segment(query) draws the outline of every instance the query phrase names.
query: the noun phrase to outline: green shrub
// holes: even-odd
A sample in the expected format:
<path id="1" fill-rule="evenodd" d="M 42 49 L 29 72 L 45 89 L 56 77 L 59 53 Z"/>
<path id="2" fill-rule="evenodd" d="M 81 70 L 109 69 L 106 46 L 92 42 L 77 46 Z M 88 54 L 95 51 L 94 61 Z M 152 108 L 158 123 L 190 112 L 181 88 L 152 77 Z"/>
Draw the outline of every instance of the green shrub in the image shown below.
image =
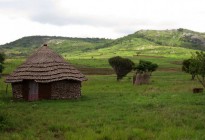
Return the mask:
<path id="1" fill-rule="evenodd" d="M 126 58 L 123 58 L 119 56 L 115 56 L 117 57 L 113 57 L 108 60 L 110 65 L 111 65 L 115 72 L 117 76 L 117 81 L 119 81 L 120 80 L 130 72 L 131 72 L 134 66 L 134 61 L 133 63 L 130 59 Z"/>

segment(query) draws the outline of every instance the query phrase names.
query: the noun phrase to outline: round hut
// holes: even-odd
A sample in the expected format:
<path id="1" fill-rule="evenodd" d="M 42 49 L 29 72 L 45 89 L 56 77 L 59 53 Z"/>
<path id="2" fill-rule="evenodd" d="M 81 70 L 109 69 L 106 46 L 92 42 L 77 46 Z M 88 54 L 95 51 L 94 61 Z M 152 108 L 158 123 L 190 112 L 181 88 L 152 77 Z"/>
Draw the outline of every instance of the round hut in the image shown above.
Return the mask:
<path id="1" fill-rule="evenodd" d="M 6 82 L 12 84 L 12 89 L 13 97 L 17 99 L 18 98 L 22 98 L 30 101 L 42 99 L 64 99 L 79 98 L 81 95 L 81 82 L 86 80 L 85 76 L 79 71 L 71 65 L 66 62 L 62 57 L 53 51 L 45 44 L 40 48 L 32 55 L 10 75 L 6 78 Z"/>

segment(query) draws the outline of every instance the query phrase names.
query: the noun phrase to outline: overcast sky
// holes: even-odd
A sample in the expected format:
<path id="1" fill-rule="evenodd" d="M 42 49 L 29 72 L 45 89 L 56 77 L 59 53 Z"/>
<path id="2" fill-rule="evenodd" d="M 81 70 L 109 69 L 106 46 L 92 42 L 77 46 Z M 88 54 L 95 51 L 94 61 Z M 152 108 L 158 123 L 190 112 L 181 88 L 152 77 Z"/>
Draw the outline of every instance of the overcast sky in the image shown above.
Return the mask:
<path id="1" fill-rule="evenodd" d="M 89 37 L 118 38 L 137 31 L 141 29 L 168 29 L 185 28 L 201 32 L 205 32 L 205 0 L 0 0 L 0 45 L 20 38 L 25 36 L 38 35 L 63 36 L 74 37 Z"/>

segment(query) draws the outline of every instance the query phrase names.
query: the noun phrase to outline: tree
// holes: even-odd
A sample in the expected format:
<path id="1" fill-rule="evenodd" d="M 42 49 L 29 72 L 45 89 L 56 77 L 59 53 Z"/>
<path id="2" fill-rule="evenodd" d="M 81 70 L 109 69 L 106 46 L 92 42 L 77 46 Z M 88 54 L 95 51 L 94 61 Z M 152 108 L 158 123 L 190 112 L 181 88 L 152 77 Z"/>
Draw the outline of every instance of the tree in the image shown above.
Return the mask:
<path id="1" fill-rule="evenodd" d="M 117 76 L 117 81 L 119 81 L 120 80 L 130 72 L 132 71 L 134 66 L 134 61 L 133 63 L 130 59 L 126 58 L 123 58 L 119 56 L 115 56 L 117 57 L 113 57 L 108 60 L 109 64 L 111 65 L 115 72 Z"/>
<path id="2" fill-rule="evenodd" d="M 158 67 L 158 65 L 149 61 L 140 60 L 138 65 L 134 68 L 136 71 L 136 75 L 134 75 L 133 80 L 133 84 L 145 84 L 149 83 L 149 80 L 151 76 L 152 72 L 156 71 L 156 70 Z"/>
<path id="3" fill-rule="evenodd" d="M 191 59 L 187 59 L 182 62 L 182 71 L 186 72 L 187 73 L 191 74 L 192 77 L 191 80 L 194 80 L 198 70 L 197 71 L 198 67 L 196 65 L 197 63 L 195 59 L 189 58 Z"/>
<path id="4" fill-rule="evenodd" d="M 202 52 L 196 52 L 196 54 L 194 54 L 193 53 L 192 58 L 194 61 L 191 61 L 190 69 L 191 67 L 191 69 L 195 69 L 197 70 L 196 75 L 196 76 L 198 80 L 202 85 L 204 88 L 205 86 L 205 53 L 201 51 Z"/>
<path id="5" fill-rule="evenodd" d="M 5 58 L 5 54 L 4 53 L 0 53 L 0 76 L 1 78 L 1 74 L 4 68 L 3 65 Z"/>

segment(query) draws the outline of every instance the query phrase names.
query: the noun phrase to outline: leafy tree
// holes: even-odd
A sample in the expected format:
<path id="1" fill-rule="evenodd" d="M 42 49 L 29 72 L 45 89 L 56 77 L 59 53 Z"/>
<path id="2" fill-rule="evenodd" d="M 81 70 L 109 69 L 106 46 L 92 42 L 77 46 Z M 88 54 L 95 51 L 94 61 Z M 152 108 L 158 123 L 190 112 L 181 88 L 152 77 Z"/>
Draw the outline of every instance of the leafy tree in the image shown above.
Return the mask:
<path id="1" fill-rule="evenodd" d="M 0 76 L 1 78 L 1 74 L 4 68 L 3 65 L 5 58 L 5 54 L 4 53 L 0 53 Z"/>
<path id="2" fill-rule="evenodd" d="M 133 63 L 130 59 L 126 58 L 123 58 L 119 56 L 115 56 L 117 57 L 113 57 L 108 60 L 109 64 L 111 65 L 115 72 L 117 76 L 117 81 L 119 81 L 120 80 L 130 72 L 131 72 L 134 66 L 134 61 Z"/>
<path id="3" fill-rule="evenodd" d="M 5 54 L 4 53 L 0 53 L 0 63 L 4 63 L 5 58 Z"/>
<path id="4" fill-rule="evenodd" d="M 191 74 L 192 78 L 190 79 L 194 80 L 198 70 L 198 67 L 196 65 L 197 63 L 195 59 L 193 59 L 189 58 L 191 59 L 187 59 L 182 62 L 182 71 L 186 72 L 187 73 Z"/>
<path id="5" fill-rule="evenodd" d="M 156 71 L 156 70 L 158 67 L 158 65 L 149 61 L 141 60 L 140 59 L 139 63 L 135 68 L 136 72 L 139 73 L 149 73 L 151 76 L 152 72 Z"/>
<path id="6" fill-rule="evenodd" d="M 197 70 L 196 75 L 196 76 L 198 80 L 202 85 L 204 88 L 205 86 L 205 53 L 201 51 L 202 52 L 196 52 L 196 54 L 194 54 L 193 53 L 192 58 L 194 61 L 191 61 L 190 69 L 191 67 L 191 69 L 195 69 Z"/>
<path id="7" fill-rule="evenodd" d="M 149 61 L 140 60 L 138 65 L 135 67 L 136 73 L 136 74 L 133 78 L 133 84 L 145 84 L 149 83 L 150 75 L 151 77 L 152 72 L 156 71 L 156 70 L 158 67 L 158 65 Z"/>

